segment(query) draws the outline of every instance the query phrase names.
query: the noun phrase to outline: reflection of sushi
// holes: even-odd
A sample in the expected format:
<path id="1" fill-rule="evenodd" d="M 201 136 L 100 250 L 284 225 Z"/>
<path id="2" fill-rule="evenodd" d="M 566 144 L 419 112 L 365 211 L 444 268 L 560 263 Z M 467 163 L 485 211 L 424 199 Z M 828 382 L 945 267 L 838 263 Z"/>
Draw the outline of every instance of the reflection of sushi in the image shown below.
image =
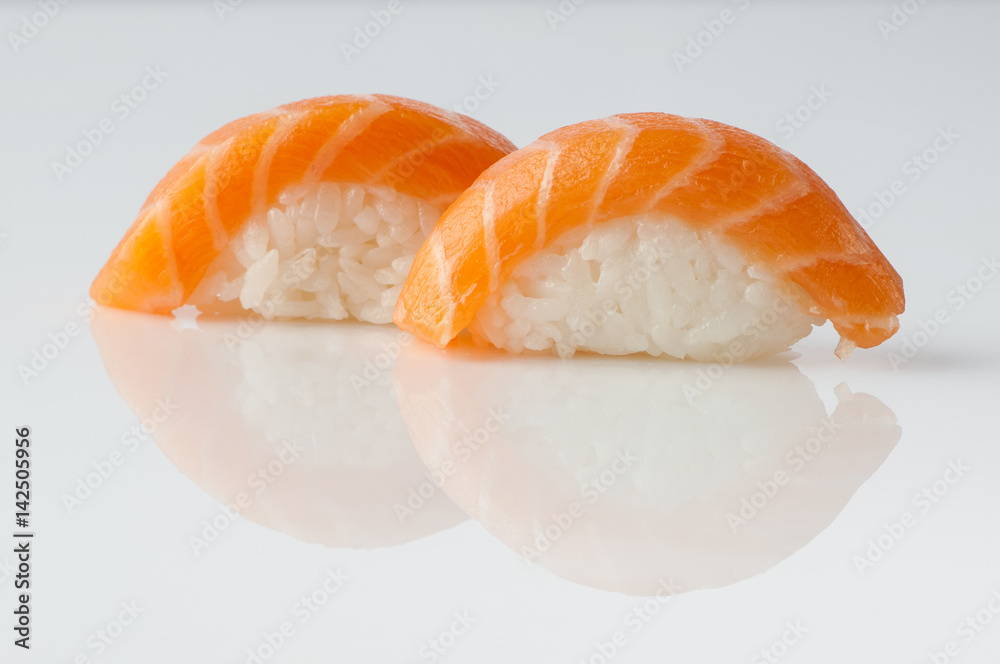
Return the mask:
<path id="1" fill-rule="evenodd" d="M 441 492 L 426 496 L 414 507 L 408 493 L 429 483 L 426 469 L 414 451 L 392 391 L 388 366 L 409 337 L 395 329 L 349 324 L 332 327 L 255 320 L 255 324 L 229 319 L 206 321 L 199 330 L 177 330 L 163 317 L 99 308 L 91 326 L 106 369 L 118 392 L 141 420 L 153 423 L 150 435 L 171 462 L 209 494 L 249 520 L 309 542 L 338 547 L 365 548 L 398 545 L 435 533 L 467 519 Z M 170 405 L 169 415 L 153 419 L 161 402 Z"/>
<path id="2" fill-rule="evenodd" d="M 266 317 L 351 318 L 385 324 L 417 249 L 442 210 L 464 190 L 482 170 L 515 148 L 505 138 L 474 120 L 412 100 L 376 95 L 323 97 L 294 103 L 232 122 L 205 138 L 175 165 L 148 197 L 138 216 L 94 282 L 90 295 L 101 305 L 166 314 L 187 302 L 205 310 L 255 310 Z"/>
<path id="3" fill-rule="evenodd" d="M 561 356 L 582 350 L 611 354 L 644 353 L 708 360 L 727 351 L 740 360 L 780 352 L 810 332 L 811 324 L 830 318 L 842 338 L 837 354 L 845 358 L 855 346 L 874 347 L 896 332 L 904 303 L 901 279 L 833 192 L 814 172 L 793 156 L 757 136 L 723 124 L 656 113 L 638 113 L 581 123 L 553 131 L 487 169 L 444 215 L 420 249 L 393 315 L 398 325 L 442 346 L 468 326 L 475 336 L 510 351 L 555 349 Z"/>
<path id="4" fill-rule="evenodd" d="M 401 411 L 418 452 L 447 495 L 505 545 L 561 577 L 592 587 L 638 595 L 656 595 L 663 580 L 673 580 L 681 591 L 724 586 L 760 574 L 805 546 L 835 519 L 861 484 L 878 468 L 897 443 L 902 432 L 892 411 L 875 397 L 837 387 L 837 406 L 830 416 L 812 382 L 788 362 L 733 366 L 701 390 L 701 365 L 590 357 L 567 363 L 544 357 L 514 358 L 455 350 L 445 354 L 416 343 L 403 351 L 393 376 Z"/>

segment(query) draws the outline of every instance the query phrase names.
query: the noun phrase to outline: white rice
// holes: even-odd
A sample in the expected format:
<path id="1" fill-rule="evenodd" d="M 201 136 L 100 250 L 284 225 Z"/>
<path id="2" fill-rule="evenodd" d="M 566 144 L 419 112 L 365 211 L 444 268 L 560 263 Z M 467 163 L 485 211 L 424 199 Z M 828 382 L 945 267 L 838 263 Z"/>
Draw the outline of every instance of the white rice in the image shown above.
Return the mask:
<path id="1" fill-rule="evenodd" d="M 204 310 L 231 310 L 236 303 L 267 318 L 353 319 L 382 324 L 391 322 L 393 308 L 420 245 L 441 214 L 440 208 L 387 188 L 374 188 L 353 184 L 321 183 L 305 191 L 288 192 L 280 197 L 279 204 L 247 222 L 242 231 L 220 252 L 189 301 Z"/>
<path id="2" fill-rule="evenodd" d="M 470 328 L 476 336 L 510 352 L 549 351 L 567 358 L 579 350 L 615 355 L 643 353 L 706 361 L 742 361 L 782 351 L 809 333 L 813 324 L 823 323 L 803 309 L 789 284 L 777 281 L 759 268 L 747 265 L 740 251 L 708 232 L 698 232 L 676 219 L 658 213 L 616 219 L 564 234 L 553 245 L 523 261 L 477 313 Z"/>

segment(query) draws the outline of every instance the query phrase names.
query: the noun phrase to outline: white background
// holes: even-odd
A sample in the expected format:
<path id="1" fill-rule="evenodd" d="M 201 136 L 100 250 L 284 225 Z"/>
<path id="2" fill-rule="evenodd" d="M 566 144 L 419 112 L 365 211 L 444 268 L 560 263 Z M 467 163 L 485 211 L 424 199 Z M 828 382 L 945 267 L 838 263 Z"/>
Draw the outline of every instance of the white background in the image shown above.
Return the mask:
<path id="1" fill-rule="evenodd" d="M 4 118 L 0 156 L 0 275 L 4 279 L 0 387 L 3 483 L 12 482 L 13 429 L 33 428 L 33 649 L 27 654 L 12 646 L 13 579 L 0 570 L 0 661 L 62 663 L 84 653 L 94 662 L 239 662 L 286 618 L 298 596 L 317 588 L 327 568 L 342 568 L 352 580 L 268 662 L 421 661 L 420 645 L 449 627 L 454 611 L 468 611 L 477 620 L 440 661 L 587 661 L 644 599 L 578 584 L 522 559 L 476 520 L 442 502 L 441 526 L 458 524 L 409 543 L 368 549 L 305 543 L 286 533 L 299 527 L 274 514 L 270 528 L 240 518 L 199 558 L 187 540 L 218 512 L 210 481 L 172 463 L 160 441 L 141 445 L 79 509 L 68 511 L 61 497 L 113 451 L 138 417 L 114 389 L 181 390 L 170 376 L 169 329 L 130 335 L 114 325 L 100 354 L 82 305 L 90 282 L 155 182 L 201 137 L 232 119 L 301 98 L 327 94 L 381 92 L 413 97 L 450 108 L 475 92 L 480 76 L 500 83 L 495 92 L 468 112 L 523 145 L 557 126 L 619 112 L 656 110 L 720 120 L 761 134 L 798 155 L 831 184 L 853 212 L 868 206 L 898 178 L 906 190 L 868 230 L 905 280 L 907 307 L 898 336 L 841 364 L 832 354 L 836 336 L 828 326 L 799 344 L 796 365 L 831 411 L 838 383 L 874 396 L 898 416 L 901 439 L 826 529 L 761 575 L 725 587 L 680 594 L 613 656 L 614 662 L 747 662 L 782 635 L 786 621 L 800 620 L 809 630 L 781 662 L 919 662 L 957 639 L 962 663 L 995 662 L 1000 655 L 1000 618 L 966 644 L 955 627 L 984 607 L 1000 584 L 998 388 L 1000 279 L 995 278 L 959 310 L 953 290 L 1000 250 L 996 209 L 1000 6 L 985 2 L 927 2 L 887 37 L 878 26 L 893 13 L 891 2 L 585 3 L 557 24 L 546 14 L 559 4 L 403 2 L 403 11 L 350 63 L 340 49 L 383 3 L 267 3 L 251 0 L 221 16 L 210 0 L 126 6 L 78 1 L 68 5 L 16 50 L 7 36 L 40 9 L 31 1 L 8 2 L 0 8 L 0 117 Z M 958 458 L 971 469 L 869 572 L 859 574 L 852 560 Z M 52 165 L 107 116 L 116 128 L 72 173 L 58 180 Z M 88 646 L 90 636 L 116 618 L 121 602 L 136 601 L 145 611 L 104 653 Z M 18 369 L 70 322 L 83 329 L 38 375 L 23 379 Z M 680 72 L 674 57 L 726 8 L 736 19 Z M 141 82 L 148 66 L 168 75 L 126 119 L 114 114 L 114 100 Z M 950 321 L 902 367 L 889 361 L 939 308 Z M 806 102 L 814 85 L 833 94 L 790 138 L 776 123 Z M 959 138 L 914 180 L 905 164 L 949 127 Z M 114 385 L 104 362 L 131 349 L 154 359 Z M 532 423 L 544 434 L 564 438 L 585 428 L 556 409 Z M 181 418 L 191 437 L 226 428 Z M 299 498 L 304 511 L 325 484 L 317 478 Z M 598 391 L 582 407 L 598 408 L 615 394 Z M 771 404 L 775 419 L 786 416 L 779 387 Z M 12 490 L 3 488 L 3 525 L 12 509 Z M 494 486 L 499 493 L 530 494 L 530 486 Z M 320 361 L 344 359 L 318 341 Z M 420 463 L 403 439 L 395 453 Z M 340 508 L 363 510 L 343 491 Z M 387 375 L 382 382 L 386 408 L 393 405 Z M 346 534 L 360 542 L 386 535 Z M 224 371 L 216 384 L 234 389 Z"/>

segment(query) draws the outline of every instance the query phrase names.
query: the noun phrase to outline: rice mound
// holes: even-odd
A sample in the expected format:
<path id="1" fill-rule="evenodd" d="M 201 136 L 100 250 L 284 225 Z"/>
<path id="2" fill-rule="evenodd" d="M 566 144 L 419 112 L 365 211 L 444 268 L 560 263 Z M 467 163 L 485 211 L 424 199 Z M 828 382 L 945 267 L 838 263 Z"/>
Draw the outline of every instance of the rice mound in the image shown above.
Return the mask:
<path id="1" fill-rule="evenodd" d="M 390 323 L 394 306 L 418 249 L 441 214 L 441 209 L 422 200 L 388 189 L 341 183 L 319 183 L 304 191 L 284 192 L 275 206 L 248 221 L 242 230 L 220 252 L 189 301 L 203 311 L 232 312 L 241 309 L 257 312 L 264 318 L 354 319 L 379 324 Z"/>
<path id="2" fill-rule="evenodd" d="M 552 245 L 521 262 L 479 310 L 470 327 L 474 337 L 511 352 L 550 351 L 567 358 L 579 350 L 614 355 L 641 353 L 710 362 L 738 362 L 783 351 L 810 332 L 812 325 L 824 322 L 806 312 L 795 285 L 777 280 L 757 266 L 748 266 L 740 251 L 706 231 L 696 231 L 679 219 L 653 213 L 611 220 L 562 234 Z"/>

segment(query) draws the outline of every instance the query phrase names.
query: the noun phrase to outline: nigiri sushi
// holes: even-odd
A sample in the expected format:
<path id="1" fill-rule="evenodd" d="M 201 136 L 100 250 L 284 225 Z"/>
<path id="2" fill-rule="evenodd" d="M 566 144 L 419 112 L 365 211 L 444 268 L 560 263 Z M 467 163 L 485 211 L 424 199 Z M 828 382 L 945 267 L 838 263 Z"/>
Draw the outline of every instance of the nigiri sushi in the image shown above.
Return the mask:
<path id="1" fill-rule="evenodd" d="M 752 133 L 717 122 L 658 113 L 633 113 L 563 127 L 500 160 L 484 172 L 442 216 L 421 247 L 395 307 L 394 322 L 424 339 L 443 347 L 466 327 L 476 339 L 513 352 L 548 351 L 566 357 L 580 350 L 606 354 L 644 353 L 705 361 L 741 361 L 782 352 L 829 318 L 842 339 L 835 352 L 845 359 L 855 347 L 874 347 L 895 333 L 905 303 L 901 278 L 831 189 L 817 174 L 789 153 Z"/>
<path id="2" fill-rule="evenodd" d="M 254 311 L 266 318 L 350 318 L 375 323 L 390 323 L 394 303 L 417 250 L 440 214 L 487 167 L 516 148 L 505 137 L 473 119 L 420 102 L 397 97 L 341 95 L 309 99 L 236 120 L 206 137 L 178 162 L 157 185 L 90 288 L 94 301 L 111 307 L 166 314 L 188 303 L 210 312 Z"/>

